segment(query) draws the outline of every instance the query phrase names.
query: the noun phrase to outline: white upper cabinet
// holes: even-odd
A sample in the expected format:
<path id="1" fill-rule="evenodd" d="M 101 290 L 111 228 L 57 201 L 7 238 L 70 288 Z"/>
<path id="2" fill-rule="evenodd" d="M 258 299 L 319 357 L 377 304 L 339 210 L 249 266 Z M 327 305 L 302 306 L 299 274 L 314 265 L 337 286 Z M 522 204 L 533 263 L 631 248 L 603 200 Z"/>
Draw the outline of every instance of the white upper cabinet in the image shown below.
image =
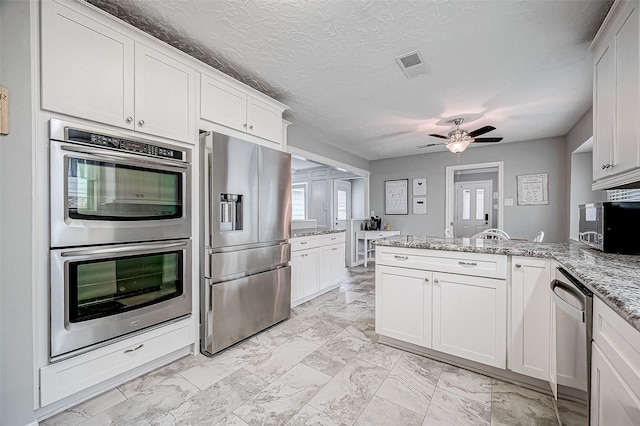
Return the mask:
<path id="1" fill-rule="evenodd" d="M 201 109 L 200 118 L 241 132 L 250 134 L 275 143 L 281 146 L 283 139 L 283 125 L 282 114 L 285 108 L 278 102 L 259 99 L 251 94 L 248 90 L 242 90 L 241 86 L 232 85 L 203 74 L 201 81 Z"/>
<path id="2" fill-rule="evenodd" d="M 41 35 L 42 51 L 42 108 L 111 125 L 133 129 L 134 101 L 134 41 L 122 34 L 83 15 L 51 1 L 45 1 L 40 3 L 42 8 L 42 31 Z"/>
<path id="3" fill-rule="evenodd" d="M 195 102 L 195 72 L 192 68 L 140 43 L 136 43 L 135 48 L 135 131 L 191 142 L 195 140 L 196 127 L 194 110 Z"/>
<path id="4" fill-rule="evenodd" d="M 197 137 L 195 118 L 195 71 L 188 66 L 133 39 L 115 29 L 56 2 L 47 1 L 42 3 L 42 108 L 48 110 L 89 120 L 171 139 L 194 143 Z"/>
<path id="5" fill-rule="evenodd" d="M 638 14 L 638 1 L 620 1 L 615 4 L 598 34 L 592 48 L 594 56 L 593 75 L 594 80 L 593 85 L 594 142 L 593 169 L 594 189 L 605 189 L 640 180 L 640 126 L 637 118 L 640 111 L 640 94 L 639 90 L 640 76 L 640 34 Z"/>

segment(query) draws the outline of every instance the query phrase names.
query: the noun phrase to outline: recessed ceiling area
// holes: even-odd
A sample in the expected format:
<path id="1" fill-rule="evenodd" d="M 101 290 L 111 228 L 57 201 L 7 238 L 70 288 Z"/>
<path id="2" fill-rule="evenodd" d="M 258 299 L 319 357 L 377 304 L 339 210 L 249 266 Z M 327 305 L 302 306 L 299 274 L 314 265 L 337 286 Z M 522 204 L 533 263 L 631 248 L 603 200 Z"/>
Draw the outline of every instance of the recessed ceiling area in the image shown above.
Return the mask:
<path id="1" fill-rule="evenodd" d="M 591 106 L 592 88 L 591 60 L 588 48 L 611 5 L 611 0 L 564 0 L 560 1 L 516 0 L 431 1 L 377 0 L 372 1 L 228 0 L 89 0 L 94 4 L 168 43 L 290 106 L 285 114 L 297 136 L 303 135 L 369 160 L 446 150 L 442 145 L 417 151 L 416 147 L 433 141 L 429 133 L 445 134 L 452 129 L 451 121 L 459 116 L 465 119 L 463 128 L 471 130 L 487 125 L 498 128 L 490 136 L 505 138 L 499 144 L 565 135 Z M 421 51 L 428 73 L 407 80 L 394 58 L 414 51 Z"/>

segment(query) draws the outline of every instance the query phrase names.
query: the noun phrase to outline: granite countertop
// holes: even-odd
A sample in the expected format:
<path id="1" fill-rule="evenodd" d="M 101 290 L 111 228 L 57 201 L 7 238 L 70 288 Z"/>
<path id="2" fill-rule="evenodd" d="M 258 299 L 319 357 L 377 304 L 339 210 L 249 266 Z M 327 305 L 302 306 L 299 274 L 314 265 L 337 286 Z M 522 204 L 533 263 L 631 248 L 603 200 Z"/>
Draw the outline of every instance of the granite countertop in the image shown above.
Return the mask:
<path id="1" fill-rule="evenodd" d="M 297 229 L 292 231 L 291 238 L 303 237 L 321 235 L 337 233 L 346 232 L 346 230 L 317 230 L 313 228 L 308 228 L 306 229 Z"/>
<path id="2" fill-rule="evenodd" d="M 603 301 L 640 332 L 640 255 L 629 255 L 607 254 L 575 242 L 563 244 L 557 243 L 535 243 L 511 240 L 472 240 L 465 238 L 446 238 L 415 236 L 395 236 L 376 240 L 372 244 L 384 246 L 466 252 L 506 255 L 551 258 L 555 259 L 591 290 Z"/>

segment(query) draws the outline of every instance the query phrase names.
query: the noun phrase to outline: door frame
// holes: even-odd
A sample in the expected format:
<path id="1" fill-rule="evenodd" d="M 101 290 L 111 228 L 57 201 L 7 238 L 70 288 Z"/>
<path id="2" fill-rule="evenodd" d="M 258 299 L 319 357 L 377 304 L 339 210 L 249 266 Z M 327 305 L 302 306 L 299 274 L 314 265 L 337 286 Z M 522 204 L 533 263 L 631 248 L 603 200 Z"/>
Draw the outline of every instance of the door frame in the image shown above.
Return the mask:
<path id="1" fill-rule="evenodd" d="M 504 208 L 503 204 L 504 192 L 504 161 L 498 161 L 496 162 L 478 163 L 462 165 L 446 166 L 445 193 L 445 221 L 444 228 L 451 228 L 454 221 L 455 207 L 454 209 L 455 197 L 455 172 L 461 170 L 465 170 L 491 168 L 498 168 L 498 192 L 497 227 L 503 230 L 504 222 Z"/>

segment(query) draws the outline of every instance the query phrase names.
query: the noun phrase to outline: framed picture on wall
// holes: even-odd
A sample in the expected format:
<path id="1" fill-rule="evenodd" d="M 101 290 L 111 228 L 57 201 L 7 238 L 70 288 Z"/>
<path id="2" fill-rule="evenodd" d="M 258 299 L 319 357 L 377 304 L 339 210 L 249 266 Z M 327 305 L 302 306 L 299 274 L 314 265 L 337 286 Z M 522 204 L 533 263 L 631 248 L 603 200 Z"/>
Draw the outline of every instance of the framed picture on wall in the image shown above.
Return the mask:
<path id="1" fill-rule="evenodd" d="M 398 180 L 389 180 L 385 181 L 385 195 L 384 199 L 385 205 L 385 215 L 404 215 L 408 214 L 408 179 L 400 179 Z"/>
<path id="2" fill-rule="evenodd" d="M 517 176 L 517 205 L 544 205 L 549 204 L 548 193 L 548 173 L 544 173 L 540 174 L 523 175 Z"/>
<path id="3" fill-rule="evenodd" d="M 413 179 L 412 184 L 413 182 L 413 189 L 412 193 L 414 196 L 421 195 L 426 195 L 427 193 L 427 179 L 425 178 L 420 178 L 416 179 Z"/>

